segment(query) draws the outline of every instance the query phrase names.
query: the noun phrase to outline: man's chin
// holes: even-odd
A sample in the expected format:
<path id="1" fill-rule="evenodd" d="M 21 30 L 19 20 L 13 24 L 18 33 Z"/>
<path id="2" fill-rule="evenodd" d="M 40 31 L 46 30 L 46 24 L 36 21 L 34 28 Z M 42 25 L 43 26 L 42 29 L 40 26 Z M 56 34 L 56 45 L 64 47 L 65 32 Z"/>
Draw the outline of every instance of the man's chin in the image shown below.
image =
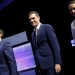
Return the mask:
<path id="1" fill-rule="evenodd" d="M 34 24 L 32 24 L 32 26 L 37 26 Z"/>
<path id="2" fill-rule="evenodd" d="M 74 17 L 75 17 L 75 14 L 71 15 Z"/>

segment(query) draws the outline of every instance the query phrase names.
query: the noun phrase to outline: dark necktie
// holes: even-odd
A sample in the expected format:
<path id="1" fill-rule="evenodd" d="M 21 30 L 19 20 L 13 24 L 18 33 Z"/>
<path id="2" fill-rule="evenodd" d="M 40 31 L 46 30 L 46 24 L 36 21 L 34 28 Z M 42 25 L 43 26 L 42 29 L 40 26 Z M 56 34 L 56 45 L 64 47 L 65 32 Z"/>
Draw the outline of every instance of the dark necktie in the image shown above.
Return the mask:
<path id="1" fill-rule="evenodd" d="M 75 27 L 72 31 L 73 37 L 74 41 L 75 39 Z"/>
<path id="2" fill-rule="evenodd" d="M 34 32 L 35 34 L 34 38 L 35 36 L 35 43 L 37 43 L 37 28 Z"/>

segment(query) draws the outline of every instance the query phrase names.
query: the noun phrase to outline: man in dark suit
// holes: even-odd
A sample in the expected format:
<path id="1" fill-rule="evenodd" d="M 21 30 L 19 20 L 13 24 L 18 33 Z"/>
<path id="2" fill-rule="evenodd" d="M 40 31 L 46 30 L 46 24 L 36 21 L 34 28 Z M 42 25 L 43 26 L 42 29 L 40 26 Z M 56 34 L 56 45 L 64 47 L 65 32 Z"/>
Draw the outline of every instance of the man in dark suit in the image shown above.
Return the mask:
<path id="1" fill-rule="evenodd" d="M 70 13 L 73 18 L 73 21 L 71 23 L 71 27 L 72 39 L 73 39 L 71 43 L 72 44 L 72 48 L 70 54 L 71 55 L 70 58 L 71 58 L 69 62 L 70 64 L 69 69 L 70 75 L 75 75 L 75 70 L 72 68 L 75 68 L 74 65 L 75 67 L 75 62 L 74 61 L 75 57 L 74 53 L 75 49 L 75 0 L 71 0 L 68 4 L 68 8 Z"/>
<path id="2" fill-rule="evenodd" d="M 29 18 L 29 20 L 31 24 L 34 28 L 34 30 L 32 34 L 32 45 L 34 52 L 33 50 L 34 54 L 36 63 L 36 67 L 37 65 L 39 72 L 40 70 L 41 75 L 53 75 L 58 74 L 61 70 L 61 66 L 59 65 L 63 62 L 61 62 L 60 49 L 56 36 L 54 30 L 52 26 L 48 24 L 43 24 L 40 22 L 40 18 L 39 14 L 35 11 L 31 11 L 28 16 Z"/>
<path id="3" fill-rule="evenodd" d="M 68 7 L 70 12 L 74 19 L 71 24 L 71 31 L 74 42 L 75 45 L 75 0 L 72 1 L 70 1 Z"/>
<path id="4" fill-rule="evenodd" d="M 6 42 L 2 40 L 2 39 L 4 35 L 4 33 L 2 29 L 0 29 L 0 75 L 19 75 L 19 73 L 18 73 L 15 59 L 12 47 L 9 42 Z"/>

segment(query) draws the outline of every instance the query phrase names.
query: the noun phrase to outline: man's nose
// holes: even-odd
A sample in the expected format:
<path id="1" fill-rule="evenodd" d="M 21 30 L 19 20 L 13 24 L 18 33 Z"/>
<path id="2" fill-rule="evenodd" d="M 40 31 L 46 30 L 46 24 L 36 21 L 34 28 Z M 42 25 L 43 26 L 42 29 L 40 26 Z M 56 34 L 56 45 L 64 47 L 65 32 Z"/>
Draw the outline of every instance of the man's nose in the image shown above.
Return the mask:
<path id="1" fill-rule="evenodd" d="M 33 19 L 30 20 L 33 21 Z"/>
<path id="2" fill-rule="evenodd" d="M 73 10 L 72 8 L 72 12 L 75 12 L 74 8 Z"/>

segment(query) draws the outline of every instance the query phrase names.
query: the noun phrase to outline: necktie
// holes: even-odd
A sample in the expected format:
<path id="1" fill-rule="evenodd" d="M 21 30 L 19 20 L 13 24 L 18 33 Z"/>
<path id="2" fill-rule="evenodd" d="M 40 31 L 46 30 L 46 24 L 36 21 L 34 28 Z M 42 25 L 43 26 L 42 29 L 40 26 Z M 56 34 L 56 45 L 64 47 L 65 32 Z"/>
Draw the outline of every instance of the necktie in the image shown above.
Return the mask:
<path id="1" fill-rule="evenodd" d="M 37 43 L 37 29 L 35 29 L 34 33 L 35 31 L 35 43 Z"/>
<path id="2" fill-rule="evenodd" d="M 75 27 L 72 31 L 73 37 L 74 41 L 75 39 Z"/>

